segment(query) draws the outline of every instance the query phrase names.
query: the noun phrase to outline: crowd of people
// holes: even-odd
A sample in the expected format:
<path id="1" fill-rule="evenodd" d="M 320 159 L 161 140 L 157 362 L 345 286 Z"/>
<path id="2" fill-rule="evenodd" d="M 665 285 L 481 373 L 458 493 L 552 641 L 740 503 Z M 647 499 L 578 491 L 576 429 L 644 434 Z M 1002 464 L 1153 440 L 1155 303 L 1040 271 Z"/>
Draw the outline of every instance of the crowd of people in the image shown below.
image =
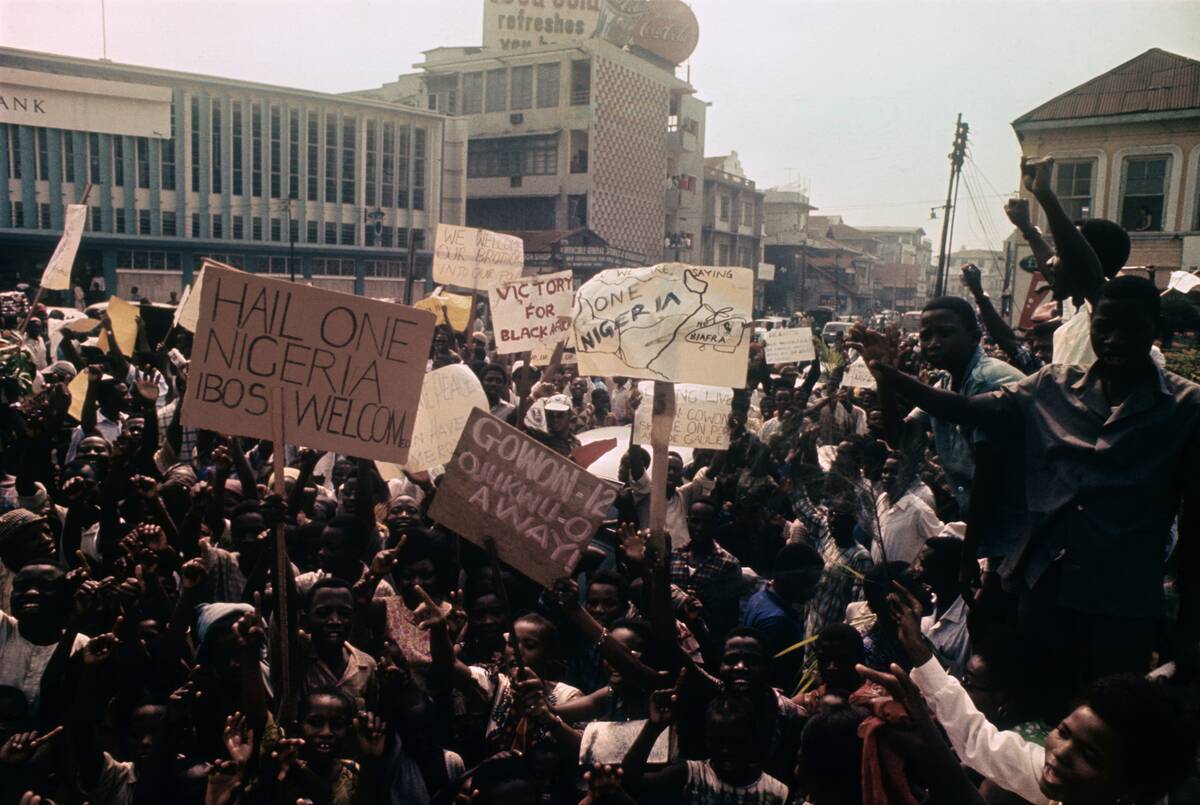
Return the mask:
<path id="1" fill-rule="evenodd" d="M 664 528 L 651 530 L 651 454 L 634 445 L 620 458 L 620 494 L 573 576 L 545 589 L 431 519 L 438 472 L 383 477 L 374 461 L 189 428 L 182 419 L 191 341 L 182 330 L 124 354 L 107 318 L 99 325 L 106 348 L 67 329 L 51 351 L 45 309 L 34 307 L 25 330 L 0 356 L 0 493 L 0 803 L 394 803 L 817 805 L 1200 802 L 1197 749 L 1200 733 L 1200 388 L 1157 364 L 1158 291 L 1148 280 L 1122 274 L 1130 238 L 1111 221 L 1071 222 L 1051 191 L 1049 161 L 1023 163 L 1024 182 L 1046 215 L 1053 246 L 1032 224 L 1028 204 L 1009 202 L 1009 216 L 1027 239 L 1057 300 L 1030 332 L 1014 333 L 981 290 L 976 269 L 962 272 L 977 305 L 955 296 L 928 301 L 915 337 L 859 326 L 809 365 L 767 366 L 761 343 L 751 344 L 746 387 L 734 390 L 727 449 L 668 455 Z M 635 380 L 581 376 L 564 360 L 542 370 L 494 353 L 487 328 L 465 333 L 436 329 L 428 369 L 464 362 L 477 374 L 493 414 L 566 456 L 580 456 L 578 435 L 595 427 L 630 424 L 642 400 Z M 847 365 L 867 361 L 876 388 L 843 386 Z M 286 450 L 285 494 L 274 494 L 273 452 Z"/>

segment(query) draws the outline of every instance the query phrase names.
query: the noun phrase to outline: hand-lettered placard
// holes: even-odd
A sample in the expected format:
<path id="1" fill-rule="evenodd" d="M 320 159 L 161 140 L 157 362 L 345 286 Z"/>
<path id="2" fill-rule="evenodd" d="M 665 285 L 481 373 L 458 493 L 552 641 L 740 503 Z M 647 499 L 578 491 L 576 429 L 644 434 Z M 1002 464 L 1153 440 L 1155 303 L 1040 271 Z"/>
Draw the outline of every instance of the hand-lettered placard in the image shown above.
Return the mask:
<path id="1" fill-rule="evenodd" d="M 195 336 L 182 420 L 186 425 L 237 435 L 272 439 L 272 389 L 282 388 L 285 435 L 288 441 L 334 452 L 398 463 L 405 462 L 416 416 L 435 316 L 414 308 L 301 285 L 210 264 L 205 267 L 199 318 Z"/>
<path id="2" fill-rule="evenodd" d="M 765 359 L 767 364 L 775 366 L 790 363 L 811 362 L 816 356 L 811 327 L 797 327 L 793 328 L 775 328 L 765 334 Z"/>
<path id="3" fill-rule="evenodd" d="M 500 559 L 546 588 L 572 571 L 616 497 L 617 486 L 595 476 L 516 429 L 478 408 L 472 412 L 436 493 L 429 514 L 436 521 L 479 546 L 489 537 L 494 539 Z"/>
<path id="4" fill-rule="evenodd" d="M 524 243 L 519 237 L 501 234 L 482 229 L 438 223 L 433 256 L 432 275 L 435 282 L 462 288 L 481 289 L 487 288 L 498 282 L 508 281 L 520 277 L 524 263 Z"/>
<path id="5" fill-rule="evenodd" d="M 493 285 L 488 292 L 493 321 L 496 349 L 498 354 L 509 354 L 546 348 L 566 339 L 571 330 L 571 310 L 573 298 L 572 272 L 566 271 L 523 278 Z"/>
<path id="6" fill-rule="evenodd" d="M 727 267 L 701 267 L 672 263 L 643 268 L 604 270 L 578 289 L 573 310 L 576 352 L 582 375 L 620 376 L 741 388 L 745 385 L 749 350 L 753 279 L 751 269 Z"/>
<path id="7" fill-rule="evenodd" d="M 728 424 L 732 406 L 733 390 L 729 388 L 704 386 L 692 384 L 675 384 L 675 412 L 668 444 L 696 449 L 728 449 L 730 437 Z M 642 395 L 642 402 L 635 413 L 633 433 L 635 444 L 651 444 L 652 418 L 654 395 L 654 382 L 640 381 L 637 386 Z"/>

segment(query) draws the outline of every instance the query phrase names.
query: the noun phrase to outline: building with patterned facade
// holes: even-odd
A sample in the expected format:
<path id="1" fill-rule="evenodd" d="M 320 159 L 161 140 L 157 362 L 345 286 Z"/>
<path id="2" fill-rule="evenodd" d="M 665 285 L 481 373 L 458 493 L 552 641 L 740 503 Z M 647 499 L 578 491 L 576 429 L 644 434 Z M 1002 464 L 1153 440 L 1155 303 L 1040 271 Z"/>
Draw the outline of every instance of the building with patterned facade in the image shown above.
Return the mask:
<path id="1" fill-rule="evenodd" d="M 76 265 L 76 282 L 86 288 L 99 275 L 110 292 L 127 293 L 134 285 L 155 302 L 179 292 L 206 255 L 252 271 L 289 275 L 326 287 L 378 297 L 401 297 L 409 247 L 417 249 L 417 277 L 424 276 L 436 222 L 462 223 L 465 218 L 466 127 L 463 122 L 434 112 L 371 100 L 109 62 L 0 48 L 0 97 L 10 102 L 0 109 L 0 175 L 5 176 L 7 193 L 0 194 L 0 246 L 5 252 L 5 282 L 36 281 L 61 232 L 65 205 L 87 198 L 89 220 Z"/>
<path id="2" fill-rule="evenodd" d="M 704 160 L 704 213 L 702 259 L 703 265 L 757 267 L 762 260 L 765 231 L 765 192 L 757 190 L 755 182 L 746 177 L 736 151 L 726 155 L 709 157 Z"/>
<path id="3" fill-rule="evenodd" d="M 694 98 L 693 87 L 675 76 L 672 65 L 638 55 L 597 37 L 510 51 L 468 46 L 427 50 L 419 72 L 355 95 L 434 110 L 466 119 L 469 127 L 467 174 L 467 224 L 502 231 L 590 229 L 617 249 L 642 255 L 647 262 L 658 262 L 676 251 L 664 246 L 672 232 L 686 236 L 678 258 L 693 263 L 699 258 L 703 171 L 704 115 L 706 104 Z"/>

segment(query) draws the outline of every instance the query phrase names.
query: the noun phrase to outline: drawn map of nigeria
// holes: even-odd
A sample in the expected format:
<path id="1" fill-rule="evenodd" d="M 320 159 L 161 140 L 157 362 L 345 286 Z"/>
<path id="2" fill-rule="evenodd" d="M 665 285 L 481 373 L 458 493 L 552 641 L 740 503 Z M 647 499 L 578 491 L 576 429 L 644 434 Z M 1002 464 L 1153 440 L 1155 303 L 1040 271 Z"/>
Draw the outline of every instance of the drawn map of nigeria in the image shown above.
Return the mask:
<path id="1" fill-rule="evenodd" d="M 752 271 L 739 268 L 696 267 L 675 263 L 635 269 L 615 269 L 600 272 L 577 291 L 574 311 L 575 343 L 581 373 L 737 387 L 744 385 L 749 343 L 746 331 L 752 302 Z"/>

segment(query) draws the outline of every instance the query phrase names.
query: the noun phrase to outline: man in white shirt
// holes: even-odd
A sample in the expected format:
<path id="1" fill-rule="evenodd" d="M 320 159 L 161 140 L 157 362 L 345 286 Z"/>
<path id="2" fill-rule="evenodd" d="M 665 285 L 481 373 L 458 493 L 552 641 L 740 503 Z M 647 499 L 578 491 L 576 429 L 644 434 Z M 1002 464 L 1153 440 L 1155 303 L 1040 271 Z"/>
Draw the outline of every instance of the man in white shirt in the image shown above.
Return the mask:
<path id="1" fill-rule="evenodd" d="M 700 469 L 692 481 L 682 485 L 683 459 L 678 453 L 669 452 L 666 482 L 666 500 L 665 529 L 671 536 L 673 548 L 679 549 L 691 542 L 687 521 L 688 512 L 693 502 L 709 495 L 715 483 L 707 478 L 707 468 Z M 644 468 L 630 466 L 630 484 L 638 512 L 639 526 L 645 528 L 650 526 L 649 516 L 651 483 L 650 473 Z"/>
<path id="2" fill-rule="evenodd" d="M 885 464 L 882 478 L 885 489 L 876 502 L 876 515 L 879 537 L 871 546 L 872 558 L 877 563 L 884 561 L 913 563 L 928 539 L 938 535 L 944 526 L 928 502 L 933 494 L 923 482 L 916 480 L 902 490 L 899 459 L 889 458 Z"/>

